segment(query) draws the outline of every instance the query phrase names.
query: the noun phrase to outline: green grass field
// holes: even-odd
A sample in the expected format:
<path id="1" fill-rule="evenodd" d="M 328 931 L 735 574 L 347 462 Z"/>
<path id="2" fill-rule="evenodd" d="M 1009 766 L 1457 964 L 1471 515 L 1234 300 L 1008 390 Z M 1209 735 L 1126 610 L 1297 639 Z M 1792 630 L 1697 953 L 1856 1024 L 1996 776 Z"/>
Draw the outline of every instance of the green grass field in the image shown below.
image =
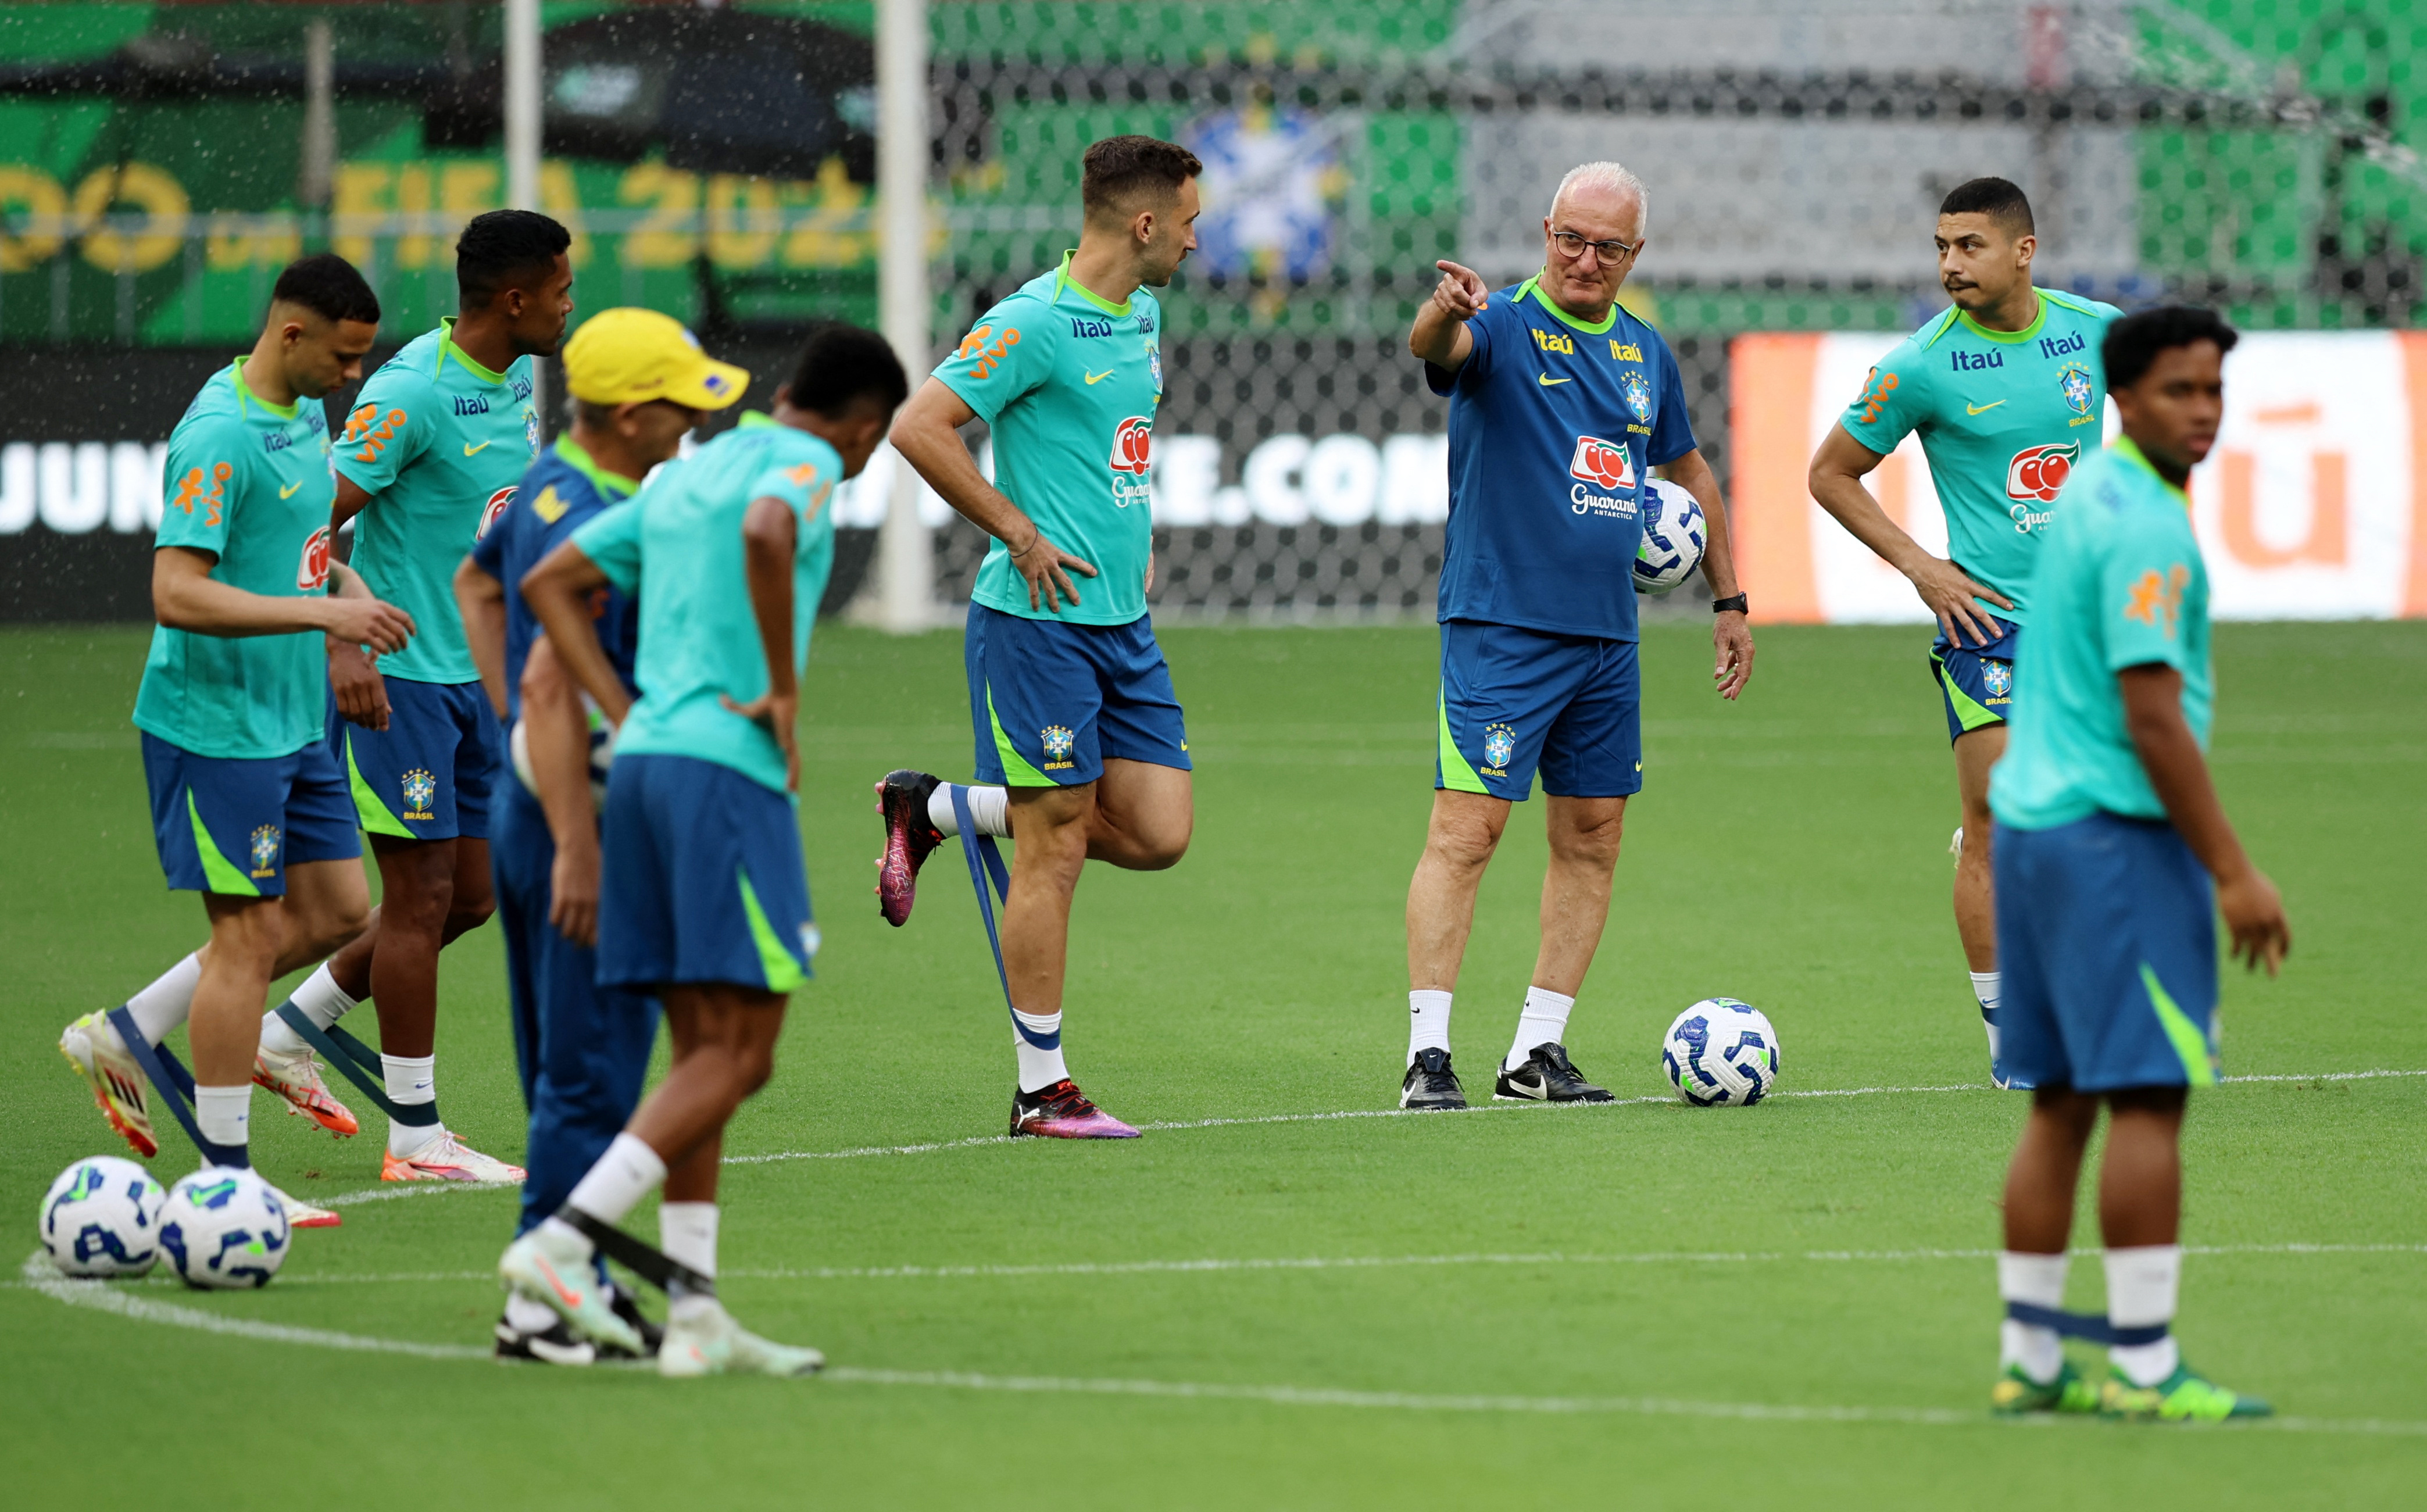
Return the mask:
<path id="1" fill-rule="evenodd" d="M 1766 629 L 1751 691 L 1733 707 L 1707 692 L 1708 647 L 1692 627 L 1656 626 L 1645 642 L 1648 788 L 1632 811 L 1612 924 L 1569 1038 L 1578 1064 L 1632 1102 L 1386 1117 L 1405 1047 L 1402 907 L 1429 799 L 1435 638 L 1428 628 L 1166 633 L 1199 764 L 1196 849 L 1167 874 L 1090 871 L 1079 897 L 1067 1035 L 1082 1083 L 1148 1136 L 1098 1146 L 1002 1141 L 1012 1061 L 990 964 L 954 857 L 941 854 L 912 925 L 886 930 L 868 893 L 878 839 L 867 788 L 889 765 L 968 770 L 958 639 L 823 631 L 805 698 L 803 826 L 825 941 L 818 981 L 795 1000 L 778 1075 L 728 1137 L 724 1295 L 745 1323 L 830 1353 L 825 1380 L 666 1383 L 632 1371 L 505 1370 L 482 1358 L 513 1201 L 504 1191 L 379 1191 L 377 1130 L 341 1146 L 256 1098 L 256 1162 L 297 1195 L 349 1202 L 342 1229 L 299 1234 L 282 1277 L 261 1293 L 193 1295 L 157 1278 L 65 1300 L 12 1276 L 0 1298 L 0 1475 L 18 1507 L 157 1487 L 183 1505 L 1231 1507 L 1493 1504 L 2337 1507 L 2406 1502 L 2427 1472 L 2427 1032 L 2417 920 L 2427 783 L 2427 625 L 2223 627 L 2217 768 L 2229 807 L 2288 898 L 2297 947 L 2281 982 L 2230 980 L 2226 1070 L 2256 1078 L 2195 1098 L 2190 1128 L 2183 1340 L 2195 1363 L 2289 1414 L 2272 1426 L 2188 1430 L 1992 1422 L 1998 1186 L 2023 1102 L 1993 1092 L 1946 905 L 1954 783 L 1917 631 Z M 52 1048 L 63 1022 L 128 992 L 201 939 L 197 902 L 161 889 L 128 710 L 144 638 L 116 629 L 1 634 L 0 1200 L 27 1253 L 41 1189 L 73 1157 L 122 1150 Z M 440 1092 L 451 1124 L 497 1154 L 522 1144 L 495 930 L 455 946 L 442 975 Z M 1539 805 L 1522 808 L 1484 895 L 1455 1026 L 1471 1095 L 1507 1042 L 1531 962 L 1543 848 Z M 1698 1112 L 1660 1098 L 1657 1036 L 1679 1007 L 1716 992 L 1760 1003 L 1780 1025 L 1787 1094 L 1752 1110 Z M 2072 1305 L 2099 1302 L 2098 1264 L 2076 1263 Z M 172 1179 L 192 1158 L 172 1130 L 156 1168 Z"/>

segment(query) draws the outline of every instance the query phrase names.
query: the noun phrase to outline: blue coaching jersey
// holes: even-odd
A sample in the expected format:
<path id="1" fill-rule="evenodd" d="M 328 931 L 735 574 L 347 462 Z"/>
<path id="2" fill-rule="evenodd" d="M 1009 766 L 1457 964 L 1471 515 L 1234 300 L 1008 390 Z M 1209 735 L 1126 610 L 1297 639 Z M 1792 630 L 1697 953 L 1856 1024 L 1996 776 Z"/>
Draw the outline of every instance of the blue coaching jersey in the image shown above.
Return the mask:
<path id="1" fill-rule="evenodd" d="M 1471 620 L 1564 634 L 1629 641 L 1638 638 L 1633 571 L 1641 535 L 1639 502 L 1649 468 L 1671 463 L 1696 447 L 1677 364 L 1656 331 L 1616 304 L 1600 323 L 1582 322 L 1559 308 L 1531 280 L 1494 293 L 1467 326 L 1474 349 L 1455 374 L 1427 363 L 1426 379 L 1435 393 L 1449 396 L 1449 523 L 1439 593 L 1439 620 Z"/>
<path id="2" fill-rule="evenodd" d="M 568 435 L 556 440 L 525 473 L 511 503 L 471 550 L 473 562 L 504 584 L 507 620 L 505 674 L 509 726 L 520 716 L 520 680 L 530 648 L 544 630 L 518 592 L 521 577 L 593 516 L 632 496 L 639 482 L 603 469 Z M 636 598 L 611 586 L 595 591 L 592 604 L 599 643 L 628 692 L 638 695 L 635 675 L 639 609 Z"/>

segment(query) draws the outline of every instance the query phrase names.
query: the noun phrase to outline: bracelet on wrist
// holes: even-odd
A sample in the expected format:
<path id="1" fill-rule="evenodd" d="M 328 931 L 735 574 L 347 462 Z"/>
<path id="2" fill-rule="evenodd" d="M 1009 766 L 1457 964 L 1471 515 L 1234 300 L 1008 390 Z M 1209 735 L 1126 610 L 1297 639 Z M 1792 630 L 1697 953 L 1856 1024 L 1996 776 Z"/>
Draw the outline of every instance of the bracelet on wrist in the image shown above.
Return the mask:
<path id="1" fill-rule="evenodd" d="M 1713 600 L 1713 612 L 1717 614 L 1732 611 L 1741 613 L 1749 613 L 1747 594 L 1740 592 L 1735 594 Z"/>

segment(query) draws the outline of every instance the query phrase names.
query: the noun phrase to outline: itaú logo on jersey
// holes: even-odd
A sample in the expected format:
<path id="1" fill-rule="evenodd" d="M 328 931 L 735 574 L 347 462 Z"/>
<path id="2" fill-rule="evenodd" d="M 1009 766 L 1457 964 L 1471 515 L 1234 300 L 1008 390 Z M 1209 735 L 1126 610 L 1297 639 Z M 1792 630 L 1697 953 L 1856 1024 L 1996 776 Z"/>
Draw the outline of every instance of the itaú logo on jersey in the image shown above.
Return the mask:
<path id="1" fill-rule="evenodd" d="M 1571 463 L 1571 476 L 1579 480 L 1570 491 L 1572 509 L 1576 513 L 1595 512 L 1634 515 L 1638 479 L 1627 446 L 1588 435 L 1579 435 Z M 1626 497 L 1614 496 L 1622 490 Z"/>
<path id="2" fill-rule="evenodd" d="M 483 538 L 511 503 L 516 491 L 516 486 L 507 486 L 493 493 L 485 503 L 476 534 L 476 540 Z"/>
<path id="3" fill-rule="evenodd" d="M 1109 464 L 1114 473 L 1143 479 L 1149 470 L 1150 416 L 1130 416 L 1119 421 L 1112 445 Z"/>
<path id="4" fill-rule="evenodd" d="M 330 528 L 325 524 L 313 531 L 304 544 L 300 556 L 296 585 L 300 591 L 316 591 L 325 589 L 330 576 L 332 552 Z"/>
<path id="5" fill-rule="evenodd" d="M 2080 442 L 2040 445 L 2019 451 L 2011 459 L 2005 489 L 2010 499 L 2017 503 L 2054 501 L 2080 455 Z"/>

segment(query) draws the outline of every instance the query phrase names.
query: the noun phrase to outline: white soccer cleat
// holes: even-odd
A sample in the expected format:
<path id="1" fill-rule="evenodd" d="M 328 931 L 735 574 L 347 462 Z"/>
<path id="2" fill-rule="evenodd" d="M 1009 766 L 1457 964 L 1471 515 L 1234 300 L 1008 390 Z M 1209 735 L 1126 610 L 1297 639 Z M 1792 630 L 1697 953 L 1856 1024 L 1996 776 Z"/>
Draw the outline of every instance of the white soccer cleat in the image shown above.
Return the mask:
<path id="1" fill-rule="evenodd" d="M 451 1130 L 443 1130 L 411 1156 L 399 1156 L 391 1152 L 383 1154 L 382 1180 L 448 1180 L 483 1183 L 522 1182 L 527 1177 L 526 1169 L 497 1160 L 465 1146 Z"/>
<path id="2" fill-rule="evenodd" d="M 359 1131 L 359 1123 L 348 1108 L 329 1092 L 316 1056 L 307 1049 L 290 1055 L 263 1046 L 257 1049 L 252 1078 L 253 1083 L 272 1092 L 285 1103 L 289 1116 L 307 1116 L 336 1138 L 350 1138 Z"/>
<path id="3" fill-rule="evenodd" d="M 798 1378 L 818 1373 L 826 1361 L 818 1349 L 777 1344 L 742 1329 L 720 1305 L 712 1304 L 694 1316 L 670 1318 L 657 1357 L 661 1376 L 682 1378 L 728 1374 L 749 1374 Z"/>
<path id="4" fill-rule="evenodd" d="M 638 1356 L 646 1353 L 641 1334 L 612 1309 L 613 1293 L 598 1274 L 592 1253 L 579 1241 L 568 1239 L 542 1225 L 520 1237 L 504 1252 L 498 1266 L 499 1276 L 516 1293 L 549 1307 L 577 1333 L 602 1344 L 611 1344 Z"/>
<path id="5" fill-rule="evenodd" d="M 62 1031 L 57 1046 L 62 1055 L 85 1081 L 91 1095 L 112 1127 L 142 1159 L 155 1156 L 159 1148 L 147 1112 L 144 1073 L 102 1013 L 83 1015 Z"/>

